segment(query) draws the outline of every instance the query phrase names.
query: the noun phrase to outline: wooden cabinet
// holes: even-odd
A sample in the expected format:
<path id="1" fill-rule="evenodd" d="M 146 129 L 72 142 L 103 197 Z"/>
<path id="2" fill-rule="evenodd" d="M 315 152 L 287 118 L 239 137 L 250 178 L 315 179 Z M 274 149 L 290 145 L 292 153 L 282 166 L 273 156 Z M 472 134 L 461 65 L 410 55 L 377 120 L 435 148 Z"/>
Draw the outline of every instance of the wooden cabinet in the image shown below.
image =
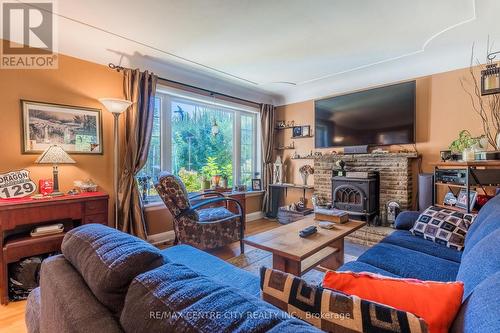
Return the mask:
<path id="1" fill-rule="evenodd" d="M 235 193 L 230 193 L 226 195 L 229 198 L 231 198 L 236 200 L 241 204 L 243 212 L 242 212 L 244 217 L 246 214 L 246 201 L 245 194 Z M 227 209 L 236 214 L 240 213 L 239 212 L 237 204 L 233 202 L 229 202 Z"/>
<path id="2" fill-rule="evenodd" d="M 65 232 L 76 226 L 89 223 L 97 223 L 108 225 L 108 204 L 109 196 L 101 192 L 85 193 L 69 196 L 70 195 L 40 200 L 35 200 L 28 198 L 9 200 L 0 200 L 0 248 L 2 252 L 0 256 L 0 304 L 8 304 L 8 264 L 18 261 L 26 257 L 59 251 L 65 233 L 36 237 L 31 237 L 29 233 L 33 227 L 46 224 L 65 223 Z"/>

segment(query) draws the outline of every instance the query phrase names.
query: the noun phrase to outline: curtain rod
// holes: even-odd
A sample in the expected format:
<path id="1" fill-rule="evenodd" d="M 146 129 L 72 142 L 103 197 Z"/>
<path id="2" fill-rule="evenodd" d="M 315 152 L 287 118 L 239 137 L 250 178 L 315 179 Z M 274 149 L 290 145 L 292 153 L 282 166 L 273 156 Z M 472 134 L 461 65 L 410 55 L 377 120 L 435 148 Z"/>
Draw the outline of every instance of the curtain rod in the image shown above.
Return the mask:
<path id="1" fill-rule="evenodd" d="M 158 77 L 159 80 L 164 81 L 186 87 L 198 90 L 203 91 L 210 94 L 210 96 L 212 96 L 216 95 L 221 96 L 251 104 L 256 105 L 260 108 L 260 106 L 263 104 L 241 98 L 217 92 L 191 85 L 176 81 L 160 77 Z M 119 66 L 109 62 L 108 67 L 115 70 L 119 72 L 120 71 L 124 69 L 125 69 L 125 67 Z"/>

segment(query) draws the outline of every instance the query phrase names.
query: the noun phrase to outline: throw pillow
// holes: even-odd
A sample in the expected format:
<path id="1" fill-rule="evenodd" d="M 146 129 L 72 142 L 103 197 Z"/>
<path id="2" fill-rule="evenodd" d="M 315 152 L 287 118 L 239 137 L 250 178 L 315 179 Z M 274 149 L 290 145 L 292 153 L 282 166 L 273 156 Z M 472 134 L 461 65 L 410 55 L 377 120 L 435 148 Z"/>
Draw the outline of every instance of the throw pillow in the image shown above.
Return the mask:
<path id="1" fill-rule="evenodd" d="M 413 227 L 410 231 L 415 235 L 442 245 L 461 251 L 463 248 L 466 234 L 476 215 L 477 214 L 468 214 L 444 208 L 433 206 L 431 206 L 424 211 L 418 218 Z"/>
<path id="2" fill-rule="evenodd" d="M 323 281 L 323 287 L 336 290 L 368 300 L 388 305 L 401 310 L 413 313 L 425 320 L 429 327 L 430 332 L 434 333 L 447 332 L 460 308 L 464 288 L 462 282 L 439 282 L 387 277 L 372 273 L 334 272 L 327 272 Z"/>
<path id="3" fill-rule="evenodd" d="M 348 295 L 317 286 L 313 286 L 298 277 L 279 271 L 261 267 L 261 282 L 262 298 L 280 309 L 313 325 L 327 332 L 409 332 L 413 333 L 420 332 L 428 332 L 427 325 L 424 320 L 411 313 L 402 311 L 391 307 L 363 299 L 353 295 Z"/>
<path id="4" fill-rule="evenodd" d="M 67 260 L 73 265 L 83 278 L 97 299 L 116 315 L 121 312 L 128 286 L 137 275 L 163 265 L 165 261 L 160 251 L 150 244 L 138 238 L 112 228 L 97 224 L 86 224 L 71 230 L 65 235 L 61 246 L 62 252 Z"/>

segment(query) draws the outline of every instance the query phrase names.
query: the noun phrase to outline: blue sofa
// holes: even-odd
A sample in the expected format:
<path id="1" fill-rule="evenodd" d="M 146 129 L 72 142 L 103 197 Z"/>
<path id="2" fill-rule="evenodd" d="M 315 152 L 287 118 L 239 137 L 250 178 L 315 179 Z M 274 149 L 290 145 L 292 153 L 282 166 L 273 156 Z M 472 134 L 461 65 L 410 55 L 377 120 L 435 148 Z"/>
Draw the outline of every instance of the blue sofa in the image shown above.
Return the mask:
<path id="1" fill-rule="evenodd" d="M 366 271 L 394 277 L 416 278 L 422 280 L 447 281 L 462 281 L 464 285 L 464 291 L 462 307 L 454 323 L 452 331 L 463 332 L 500 332 L 500 194 L 488 202 L 480 211 L 466 235 L 464 251 L 458 251 L 415 236 L 409 231 L 418 217 L 419 212 L 404 212 L 399 215 L 395 223 L 397 230 L 360 256 L 357 261 L 347 263 L 338 270 L 359 272 Z"/>
<path id="2" fill-rule="evenodd" d="M 148 245 L 149 255 L 153 254 L 159 263 L 157 268 L 148 270 L 136 277 L 130 287 L 113 290 L 124 298 L 122 315 L 118 318 L 102 304 L 73 265 L 80 262 L 74 258 L 63 255 L 51 257 L 43 262 L 41 273 L 41 285 L 30 294 L 26 310 L 26 324 L 30 333 L 57 332 L 87 332 L 96 331 L 116 332 L 181 331 L 191 324 L 189 331 L 246 332 L 320 332 L 309 324 L 293 318 L 260 299 L 260 278 L 236 267 L 216 257 L 187 245 L 179 245 L 161 251 Z M 360 256 L 357 261 L 347 263 L 341 267 L 341 271 L 367 271 L 394 277 L 407 277 L 427 280 L 450 281 L 463 281 L 465 290 L 462 306 L 453 324 L 451 332 L 500 332 L 500 196 L 496 196 L 485 205 L 470 228 L 466 237 L 464 252 L 459 252 L 412 235 L 409 230 L 419 214 L 415 212 L 407 212 L 400 214 L 396 222 L 398 230 Z M 131 236 L 103 226 L 88 225 L 81 227 L 84 238 L 79 246 L 63 245 L 63 254 L 81 253 L 81 244 L 89 244 L 87 252 L 98 251 L 100 259 L 85 264 L 86 272 L 97 272 L 101 261 L 113 265 L 122 261 L 121 257 L 130 252 L 133 258 L 139 248 L 147 248 L 145 244 Z M 194 310 L 199 313 L 212 311 L 221 312 L 258 314 L 257 318 L 236 317 L 225 320 L 210 318 L 203 320 L 188 316 L 181 320 L 175 317 L 163 318 L 163 314 Z M 124 251 L 109 241 L 123 242 L 128 250 Z M 95 243 L 87 242 L 87 238 L 96 238 Z M 101 275 L 95 274 L 94 278 L 98 280 Z M 92 285 L 99 289 L 100 283 Z M 137 246 L 131 246 L 134 241 Z"/>
<path id="3" fill-rule="evenodd" d="M 393 277 L 417 278 L 422 280 L 445 281 L 464 281 L 463 305 L 455 320 L 452 332 L 500 332 L 500 195 L 489 201 L 481 210 L 467 233 L 464 251 L 458 251 L 415 236 L 409 231 L 418 217 L 419 212 L 404 212 L 399 215 L 396 222 L 396 231 L 368 250 L 355 261 L 347 263 L 341 267 L 339 271 L 371 272 Z M 187 246 L 180 245 L 161 251 L 170 261 L 183 264 L 201 274 L 206 275 L 220 282 L 231 285 L 252 296 L 259 296 L 259 278 L 232 266 L 215 257 Z"/>

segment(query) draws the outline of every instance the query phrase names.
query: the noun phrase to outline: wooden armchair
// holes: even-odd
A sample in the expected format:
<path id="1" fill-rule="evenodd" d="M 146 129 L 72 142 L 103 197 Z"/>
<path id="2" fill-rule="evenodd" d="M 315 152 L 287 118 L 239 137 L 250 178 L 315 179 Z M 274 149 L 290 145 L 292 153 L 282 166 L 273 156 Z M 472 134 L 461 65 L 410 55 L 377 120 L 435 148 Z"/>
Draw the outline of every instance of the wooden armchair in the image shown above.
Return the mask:
<path id="1" fill-rule="evenodd" d="M 220 247 L 239 240 L 240 244 L 241 253 L 244 253 L 244 246 L 243 242 L 244 232 L 244 211 L 240 202 L 234 199 L 228 198 L 219 193 L 210 193 L 210 195 L 218 195 L 221 197 L 213 198 L 209 198 L 192 206 L 191 200 L 207 194 L 197 194 L 189 196 L 184 184 L 180 178 L 168 172 L 164 172 L 160 174 L 158 182 L 155 185 L 158 193 L 174 218 L 173 224 L 176 238 L 175 242 L 185 244 L 191 245 L 200 249 L 210 249 Z M 206 206 L 222 202 L 228 203 L 232 201 L 238 206 L 238 214 L 233 213 L 224 207 L 201 208 Z"/>

